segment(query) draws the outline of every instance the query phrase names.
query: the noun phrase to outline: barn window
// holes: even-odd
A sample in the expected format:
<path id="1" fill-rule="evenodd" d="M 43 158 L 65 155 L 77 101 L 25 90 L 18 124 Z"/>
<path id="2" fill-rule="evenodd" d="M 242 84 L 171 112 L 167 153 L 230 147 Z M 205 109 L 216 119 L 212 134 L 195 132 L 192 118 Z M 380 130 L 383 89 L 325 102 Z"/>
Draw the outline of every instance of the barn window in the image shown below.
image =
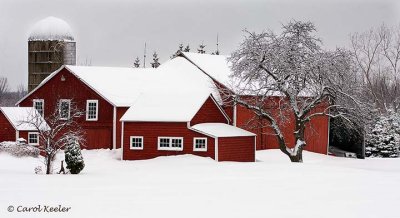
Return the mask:
<path id="1" fill-rule="evenodd" d="M 39 145 L 39 136 L 37 132 L 29 132 L 28 135 L 28 144 L 33 145 Z"/>
<path id="2" fill-rule="evenodd" d="M 141 136 L 131 136 L 130 139 L 130 149 L 133 150 L 142 150 L 143 148 L 143 137 Z"/>
<path id="3" fill-rule="evenodd" d="M 70 117 L 70 106 L 71 100 L 69 99 L 61 99 L 59 103 L 60 120 L 68 120 Z"/>
<path id="4" fill-rule="evenodd" d="M 182 151 L 183 149 L 183 137 L 158 137 L 158 150 L 167 150 Z"/>
<path id="5" fill-rule="evenodd" d="M 207 151 L 207 138 L 194 138 L 193 143 L 193 150 L 196 151 Z"/>
<path id="6" fill-rule="evenodd" d="M 86 120 L 89 121 L 97 121 L 98 119 L 98 100 L 87 100 L 86 113 Z"/>
<path id="7" fill-rule="evenodd" d="M 34 99 L 33 102 L 33 106 L 43 118 L 44 115 L 44 100 L 42 99 Z"/>

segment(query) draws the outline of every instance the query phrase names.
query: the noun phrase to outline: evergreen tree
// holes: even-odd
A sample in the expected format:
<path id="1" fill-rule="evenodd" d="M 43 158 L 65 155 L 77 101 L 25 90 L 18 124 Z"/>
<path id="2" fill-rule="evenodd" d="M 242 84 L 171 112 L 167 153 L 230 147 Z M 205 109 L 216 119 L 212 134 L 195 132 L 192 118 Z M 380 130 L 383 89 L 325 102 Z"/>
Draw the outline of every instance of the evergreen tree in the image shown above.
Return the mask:
<path id="1" fill-rule="evenodd" d="M 158 55 L 155 51 L 153 54 L 153 62 L 151 64 L 152 68 L 156 68 L 160 66 Z"/>
<path id="2" fill-rule="evenodd" d="M 183 52 L 183 47 L 184 47 L 182 43 L 180 45 L 179 43 L 179 48 L 178 49 L 171 57 L 172 60 L 174 58 L 177 57 L 180 52 Z"/>
<path id="3" fill-rule="evenodd" d="M 73 138 L 71 139 L 70 139 L 66 146 L 65 151 L 65 161 L 67 165 L 66 168 L 70 170 L 71 174 L 78 174 L 84 169 L 85 165 L 81 152 L 80 146 L 77 140 Z"/>
<path id="4" fill-rule="evenodd" d="M 190 48 L 189 45 L 187 45 L 184 50 L 184 52 L 190 52 Z"/>
<path id="5" fill-rule="evenodd" d="M 206 53 L 205 48 L 207 46 L 202 43 L 200 46 L 199 44 L 198 53 L 203 54 L 205 54 Z"/>
<path id="6" fill-rule="evenodd" d="M 134 66 L 135 68 L 139 68 L 140 66 L 140 59 L 137 57 L 134 62 Z"/>
<path id="7" fill-rule="evenodd" d="M 375 123 L 370 129 L 367 134 L 366 141 L 366 157 L 399 157 L 400 129 L 400 116 L 396 114 L 390 114 L 392 115 L 383 116 L 379 117 Z"/>

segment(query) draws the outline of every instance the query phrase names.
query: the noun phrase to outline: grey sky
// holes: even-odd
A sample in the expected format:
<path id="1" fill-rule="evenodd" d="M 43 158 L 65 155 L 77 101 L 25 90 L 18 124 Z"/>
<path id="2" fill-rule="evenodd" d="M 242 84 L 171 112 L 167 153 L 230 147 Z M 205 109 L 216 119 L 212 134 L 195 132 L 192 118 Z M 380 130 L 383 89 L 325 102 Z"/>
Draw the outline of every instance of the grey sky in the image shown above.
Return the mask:
<path id="1" fill-rule="evenodd" d="M 215 51 L 216 36 L 219 32 L 221 54 L 228 54 L 236 48 L 243 36 L 242 30 L 246 28 L 252 31 L 260 31 L 267 28 L 279 31 L 281 24 L 293 19 L 313 21 L 316 25 L 320 36 L 328 48 L 348 45 L 348 37 L 351 32 L 364 31 L 371 27 L 379 25 L 384 22 L 389 25 L 400 24 L 400 3 L 396 0 L 269 0 L 242 0 L 238 1 L 228 0 L 217 1 L 207 0 L 198 1 L 194 0 L 176 0 L 172 1 L 160 0 L 153 1 L 139 0 L 132 1 L 124 0 L 70 0 L 66 1 L 52 0 L 0 0 L 0 76 L 7 76 L 13 89 L 19 84 L 27 85 L 27 40 L 30 28 L 39 20 L 49 16 L 54 16 L 63 19 L 69 23 L 74 33 L 77 43 L 78 64 L 91 60 L 91 65 L 110 66 L 132 66 L 134 58 L 138 55 L 142 60 L 144 42 L 148 43 L 148 61 L 154 49 L 159 53 L 161 62 L 167 61 L 169 57 L 177 48 L 179 43 L 189 44 L 194 52 L 201 42 L 207 45 L 206 52 Z"/>

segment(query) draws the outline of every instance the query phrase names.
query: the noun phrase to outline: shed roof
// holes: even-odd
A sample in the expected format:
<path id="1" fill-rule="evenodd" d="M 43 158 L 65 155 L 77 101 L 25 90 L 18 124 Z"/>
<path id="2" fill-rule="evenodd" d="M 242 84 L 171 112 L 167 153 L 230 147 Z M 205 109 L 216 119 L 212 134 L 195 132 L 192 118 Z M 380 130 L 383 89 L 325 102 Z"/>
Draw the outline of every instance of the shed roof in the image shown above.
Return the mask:
<path id="1" fill-rule="evenodd" d="M 36 126 L 27 122 L 33 122 L 41 126 L 41 127 L 38 128 L 48 128 L 47 124 L 44 119 L 40 116 L 36 109 L 35 109 L 31 107 L 0 107 L 0 109 L 5 116 L 15 129 L 19 131 L 35 131 L 37 130 Z"/>
<path id="2" fill-rule="evenodd" d="M 157 122 L 190 122 L 210 95 L 205 93 L 185 93 L 181 92 L 179 93 L 143 93 L 138 99 L 122 117 L 120 121 L 134 121 Z"/>
<path id="3" fill-rule="evenodd" d="M 223 123 L 202 123 L 200 124 L 196 124 L 190 128 L 194 130 L 203 133 L 207 135 L 210 135 L 214 137 L 229 137 L 250 136 L 255 136 L 257 135 L 253 133 L 234 126 Z"/>

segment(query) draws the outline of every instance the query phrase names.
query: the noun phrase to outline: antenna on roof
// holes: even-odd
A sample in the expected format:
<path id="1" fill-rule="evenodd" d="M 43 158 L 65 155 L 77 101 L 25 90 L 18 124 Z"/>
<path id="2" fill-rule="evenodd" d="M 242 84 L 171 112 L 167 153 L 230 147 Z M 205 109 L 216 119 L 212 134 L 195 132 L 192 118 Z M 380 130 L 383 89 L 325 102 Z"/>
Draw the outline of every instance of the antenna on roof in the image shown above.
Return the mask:
<path id="1" fill-rule="evenodd" d="M 146 43 L 145 41 L 144 48 L 144 55 L 143 66 L 145 69 L 146 63 Z"/>

